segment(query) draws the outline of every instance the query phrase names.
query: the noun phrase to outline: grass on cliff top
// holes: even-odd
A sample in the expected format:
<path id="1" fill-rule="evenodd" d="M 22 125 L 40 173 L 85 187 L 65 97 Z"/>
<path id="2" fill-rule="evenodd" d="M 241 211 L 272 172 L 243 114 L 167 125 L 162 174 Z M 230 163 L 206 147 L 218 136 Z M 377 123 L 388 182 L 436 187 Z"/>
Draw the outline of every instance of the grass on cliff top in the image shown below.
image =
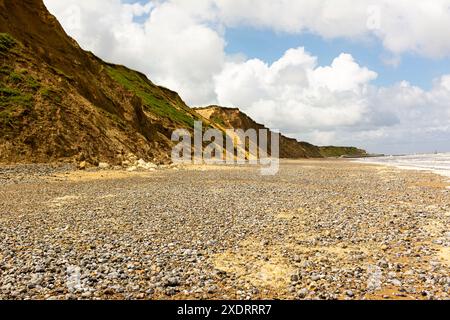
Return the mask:
<path id="1" fill-rule="evenodd" d="M 329 146 L 325 147 L 320 147 L 320 153 L 325 157 L 332 157 L 351 156 L 362 156 L 366 154 L 364 150 L 361 150 L 355 147 L 340 147 Z"/>
<path id="2" fill-rule="evenodd" d="M 109 66 L 107 68 L 109 75 L 126 89 L 132 92 L 142 99 L 144 107 L 146 110 L 158 116 L 169 119 L 176 123 L 181 124 L 188 127 L 193 128 L 194 124 L 194 119 L 186 113 L 178 109 L 169 103 L 165 97 L 161 95 L 160 90 L 155 86 L 150 85 L 140 74 L 131 70 L 119 66 L 115 67 Z"/>

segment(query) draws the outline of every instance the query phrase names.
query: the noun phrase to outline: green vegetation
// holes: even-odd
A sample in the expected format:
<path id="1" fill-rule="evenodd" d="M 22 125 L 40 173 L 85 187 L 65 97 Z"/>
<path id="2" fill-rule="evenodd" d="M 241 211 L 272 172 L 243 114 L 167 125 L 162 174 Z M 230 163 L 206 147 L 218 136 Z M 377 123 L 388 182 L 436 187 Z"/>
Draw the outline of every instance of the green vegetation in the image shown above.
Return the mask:
<path id="1" fill-rule="evenodd" d="M 32 96 L 29 94 L 25 94 L 18 90 L 4 86 L 0 86 L 0 122 L 2 126 L 13 126 L 15 122 L 17 114 L 21 112 L 30 108 L 32 103 Z"/>
<path id="2" fill-rule="evenodd" d="M 3 65 L 0 68 L 0 124 L 3 127 L 15 127 L 21 116 L 32 109 L 33 103 L 33 95 L 41 86 L 40 82 L 35 78 L 28 74 L 27 70 L 23 69 L 15 69 L 11 66 Z"/>
<path id="3" fill-rule="evenodd" d="M 10 80 L 14 83 L 20 83 L 24 81 L 24 76 L 21 74 L 17 73 L 14 71 L 12 71 L 9 75 Z"/>
<path id="4" fill-rule="evenodd" d="M 0 33 L 0 54 L 3 54 L 7 52 L 11 49 L 16 45 L 16 40 L 10 35 L 6 33 Z"/>
<path id="5" fill-rule="evenodd" d="M 33 77 L 28 75 L 24 72 L 16 71 L 11 68 L 3 65 L 0 69 L 0 75 L 3 75 L 0 79 L 0 112 L 2 121 L 6 118 L 10 119 L 17 111 L 29 109 L 32 105 L 33 99 L 33 92 L 40 87 L 40 83 Z"/>
<path id="6" fill-rule="evenodd" d="M 30 76 L 26 78 L 26 85 L 30 88 L 34 90 L 38 90 L 41 86 L 40 82 L 33 77 L 34 76 Z"/>
<path id="7" fill-rule="evenodd" d="M 1 108 L 18 105 L 26 106 L 30 106 L 32 101 L 32 96 L 29 94 L 25 94 L 18 90 L 7 87 L 0 87 L 0 108 Z"/>
<path id="8" fill-rule="evenodd" d="M 217 116 L 213 117 L 212 117 L 211 121 L 214 123 L 215 123 L 223 127 L 225 127 L 226 126 L 224 120 L 221 118 Z"/>
<path id="9" fill-rule="evenodd" d="M 33 77 L 34 76 L 29 76 L 23 73 L 19 73 L 15 71 L 11 71 L 9 74 L 9 81 L 15 85 L 19 85 L 21 86 L 25 89 L 30 89 L 34 91 L 38 90 L 41 86 L 40 82 Z"/>
<path id="10" fill-rule="evenodd" d="M 58 76 L 65 78 L 69 80 L 73 80 L 73 77 L 70 76 L 65 73 L 61 70 L 52 66 L 49 67 L 53 70 L 51 71 L 55 72 Z"/>
<path id="11" fill-rule="evenodd" d="M 9 75 L 11 72 L 11 68 L 9 66 L 5 65 L 1 65 L 0 68 L 0 75 Z"/>
<path id="12" fill-rule="evenodd" d="M 48 100 L 53 101 L 60 103 L 62 100 L 60 93 L 56 90 L 52 88 L 48 87 L 44 87 L 38 92 L 42 95 L 41 96 Z"/>
<path id="13" fill-rule="evenodd" d="M 184 111 L 178 110 L 175 106 L 171 105 L 167 99 L 162 94 L 159 88 L 150 84 L 146 79 L 137 72 L 118 66 L 113 66 L 115 67 L 108 66 L 107 71 L 112 78 L 126 89 L 132 92 L 142 99 L 144 106 L 146 110 L 158 116 L 170 119 L 176 123 L 185 125 L 192 128 L 194 125 L 194 119 Z"/>
<path id="14" fill-rule="evenodd" d="M 332 157 L 351 156 L 365 156 L 366 152 L 363 150 L 353 147 L 342 147 L 329 146 L 325 147 L 320 147 L 320 151 L 323 156 L 326 157 Z"/>
<path id="15" fill-rule="evenodd" d="M 7 76 L 3 78 L 2 82 L 7 82 L 13 84 L 14 86 L 18 86 L 25 90 L 30 89 L 34 91 L 40 88 L 41 86 L 40 82 L 36 78 L 32 76 L 27 74 L 27 70 L 23 69 L 15 70 L 8 66 L 4 65 L 0 67 L 0 76 L 2 75 Z"/>

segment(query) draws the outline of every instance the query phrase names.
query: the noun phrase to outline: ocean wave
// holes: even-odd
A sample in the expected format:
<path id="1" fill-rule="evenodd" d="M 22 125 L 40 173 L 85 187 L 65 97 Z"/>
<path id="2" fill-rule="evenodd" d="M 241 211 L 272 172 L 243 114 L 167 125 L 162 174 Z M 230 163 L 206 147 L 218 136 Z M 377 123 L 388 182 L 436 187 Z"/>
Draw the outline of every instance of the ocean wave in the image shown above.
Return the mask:
<path id="1" fill-rule="evenodd" d="M 387 165 L 392 166 L 404 169 L 417 170 L 423 170 L 430 171 L 450 178 L 450 153 L 441 153 L 439 154 L 420 154 L 416 155 L 394 156 L 389 156 L 376 158 L 372 158 L 360 159 L 356 161 L 358 162 Z"/>

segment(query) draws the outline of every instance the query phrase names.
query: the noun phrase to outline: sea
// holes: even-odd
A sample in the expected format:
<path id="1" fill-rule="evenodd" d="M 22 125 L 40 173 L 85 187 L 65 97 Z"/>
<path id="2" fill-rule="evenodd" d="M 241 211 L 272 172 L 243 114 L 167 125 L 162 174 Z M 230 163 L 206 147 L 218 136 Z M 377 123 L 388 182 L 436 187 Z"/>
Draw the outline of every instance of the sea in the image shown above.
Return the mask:
<path id="1" fill-rule="evenodd" d="M 450 178 L 450 153 L 439 153 L 437 154 L 418 154 L 412 155 L 390 156 L 379 157 L 360 159 L 356 161 L 360 162 L 378 164 L 397 167 L 397 168 L 413 170 L 421 170 L 428 171 L 445 176 Z"/>

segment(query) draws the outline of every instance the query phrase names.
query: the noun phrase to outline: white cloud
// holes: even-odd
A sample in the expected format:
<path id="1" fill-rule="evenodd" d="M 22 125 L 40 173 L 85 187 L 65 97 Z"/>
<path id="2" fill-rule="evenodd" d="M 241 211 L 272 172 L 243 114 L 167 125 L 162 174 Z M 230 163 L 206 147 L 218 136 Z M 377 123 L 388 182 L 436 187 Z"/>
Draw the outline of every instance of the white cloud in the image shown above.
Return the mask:
<path id="1" fill-rule="evenodd" d="M 376 73 L 358 65 L 354 60 L 352 56 L 348 54 L 342 54 L 337 58 L 335 59 L 329 67 L 320 67 L 315 70 L 312 79 L 315 86 L 324 86 L 332 91 L 345 91 L 363 89 L 362 85 L 366 84 L 378 76 Z"/>
<path id="2" fill-rule="evenodd" d="M 119 0 L 46 0 L 45 2 L 51 12 L 55 13 L 68 33 L 76 39 L 83 48 L 93 51 L 102 58 L 111 62 L 124 64 L 147 74 L 153 81 L 180 92 L 187 101 L 197 104 L 204 104 L 214 100 L 212 82 L 212 76 L 221 70 L 225 57 L 224 48 L 225 42 L 222 36 L 215 30 L 206 25 L 202 14 L 204 7 L 198 5 L 196 9 L 186 10 L 182 6 L 169 2 L 142 5 L 138 4 L 129 5 L 123 3 Z M 148 18 L 144 24 L 135 22 L 135 17 L 149 14 Z"/>
<path id="3" fill-rule="evenodd" d="M 226 0 L 210 0 L 217 4 L 220 17 L 226 25 L 236 26 L 241 25 L 247 25 L 263 28 L 268 28 L 278 31 L 292 33 L 312 32 L 326 38 L 334 38 L 339 37 L 359 39 L 375 37 L 379 39 L 387 50 L 397 55 L 407 52 L 414 52 L 429 57 L 437 57 L 450 56 L 450 40 L 444 30 L 450 30 L 450 0 L 435 0 L 431 1 L 417 0 L 332 0 L 273 0 L 269 1 L 251 0 L 230 1 Z"/>
<path id="4" fill-rule="evenodd" d="M 270 65 L 256 59 L 240 63 L 227 63 L 220 74 L 215 77 L 215 86 L 219 104 L 239 106 L 257 120 L 264 122 L 274 128 L 281 128 L 295 134 L 309 130 L 332 128 L 338 126 L 350 126 L 363 121 L 367 108 L 367 102 L 365 98 L 369 82 L 378 76 L 375 73 L 359 66 L 353 59 L 351 55 L 343 54 L 336 58 L 330 67 L 317 67 L 316 58 L 305 52 L 304 48 L 289 49 L 282 58 Z"/>
<path id="5" fill-rule="evenodd" d="M 268 124 L 272 128 L 280 129 L 294 137 L 320 144 L 352 144 L 381 152 L 403 152 L 444 150 L 450 147 L 450 74 L 436 79 L 432 90 L 426 91 L 405 81 L 386 88 L 378 88 L 370 83 L 378 76 L 375 72 L 361 66 L 348 54 L 342 54 L 333 61 L 330 66 L 317 66 L 317 59 L 301 48 L 288 50 L 285 55 L 271 65 L 257 59 L 241 62 L 227 63 L 221 73 L 215 77 L 215 86 L 219 104 L 238 106 L 258 121 Z"/>
<path id="6" fill-rule="evenodd" d="M 354 144 L 377 151 L 398 150 L 402 146 L 410 151 L 437 147 L 440 143 L 450 148 L 450 75 L 435 80 L 433 88 L 427 91 L 405 82 L 386 88 L 378 88 L 370 83 L 377 77 L 377 73 L 361 65 L 349 54 L 342 53 L 328 66 L 319 66 L 316 57 L 301 48 L 290 49 L 276 62 L 269 64 L 259 59 L 246 60 L 242 55 L 227 56 L 225 52 L 224 32 L 228 27 L 246 25 L 291 33 L 312 32 L 326 38 L 343 37 L 365 41 L 376 38 L 380 40 L 387 51 L 384 59 L 388 64 L 399 65 L 402 53 L 411 52 L 430 57 L 450 56 L 450 38 L 442 31 L 450 29 L 450 0 L 423 1 L 419 0 L 382 0 L 374 3 L 368 0 L 313 0 L 273 0 L 269 1 L 255 0 L 182 0 L 150 1 L 146 4 L 126 4 L 119 0 L 45 0 L 46 5 L 59 19 L 64 27 L 83 47 L 112 62 L 124 64 L 145 73 L 155 82 L 175 90 L 191 105 L 202 105 L 214 103 L 239 107 L 256 119 L 300 139 L 322 144 Z"/>
<path id="7" fill-rule="evenodd" d="M 267 27 L 281 32 L 298 33 L 306 31 L 310 31 L 321 35 L 325 37 L 335 37 L 340 36 L 357 37 L 363 35 L 367 30 L 366 24 L 368 19 L 367 8 L 367 1 L 337 0 L 332 1 L 320 0 L 309 1 L 307 0 L 274 0 L 270 1 L 252 0 L 229 1 L 227 0 L 212 0 L 217 6 L 220 17 L 226 25 L 232 26 L 247 25 L 258 27 Z"/>

